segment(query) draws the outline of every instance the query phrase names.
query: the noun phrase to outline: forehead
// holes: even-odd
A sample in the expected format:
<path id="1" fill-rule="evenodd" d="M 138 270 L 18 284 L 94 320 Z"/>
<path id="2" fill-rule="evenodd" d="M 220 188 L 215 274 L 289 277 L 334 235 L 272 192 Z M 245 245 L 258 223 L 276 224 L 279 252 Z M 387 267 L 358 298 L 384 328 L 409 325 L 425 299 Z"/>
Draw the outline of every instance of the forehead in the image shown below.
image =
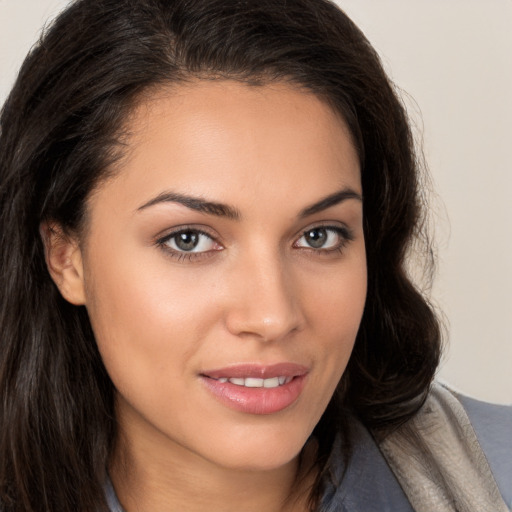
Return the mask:
<path id="1" fill-rule="evenodd" d="M 139 100 L 127 123 L 126 157 L 120 160 L 114 180 L 124 187 L 123 196 L 134 204 L 169 189 L 201 196 L 210 196 L 219 201 L 253 201 L 256 193 L 271 201 L 282 202 L 283 194 L 308 204 L 313 198 L 347 186 L 361 193 L 358 157 L 349 132 L 343 120 L 328 104 L 315 95 L 288 84 L 280 83 L 254 86 L 227 80 L 208 81 L 204 80 L 151 91 Z"/>

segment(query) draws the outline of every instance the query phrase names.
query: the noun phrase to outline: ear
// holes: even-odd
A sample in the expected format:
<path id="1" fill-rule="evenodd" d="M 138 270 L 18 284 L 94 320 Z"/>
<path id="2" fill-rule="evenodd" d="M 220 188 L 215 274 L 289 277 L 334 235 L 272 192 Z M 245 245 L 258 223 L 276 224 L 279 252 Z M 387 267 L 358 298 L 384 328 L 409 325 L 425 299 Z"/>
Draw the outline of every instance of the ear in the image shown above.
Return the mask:
<path id="1" fill-rule="evenodd" d="M 78 242 L 76 239 L 67 235 L 58 223 L 44 222 L 40 226 L 40 231 L 45 249 L 45 256 L 46 262 L 50 275 L 57 286 L 62 296 L 69 302 L 75 305 L 85 305 L 85 289 L 84 285 L 82 255 Z"/>

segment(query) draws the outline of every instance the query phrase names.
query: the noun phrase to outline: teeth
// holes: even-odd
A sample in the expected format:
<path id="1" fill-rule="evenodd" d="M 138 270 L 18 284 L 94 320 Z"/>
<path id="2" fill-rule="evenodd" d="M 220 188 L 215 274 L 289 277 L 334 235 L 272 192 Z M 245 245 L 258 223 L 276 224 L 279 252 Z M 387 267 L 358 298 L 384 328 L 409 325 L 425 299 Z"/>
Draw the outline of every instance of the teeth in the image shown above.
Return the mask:
<path id="1" fill-rule="evenodd" d="M 279 379 L 280 378 L 277 377 L 273 378 L 265 379 L 263 382 L 263 387 L 268 388 L 275 388 L 279 386 Z"/>
<path id="2" fill-rule="evenodd" d="M 222 383 L 230 382 L 232 384 L 252 388 L 275 388 L 289 383 L 294 377 L 288 377 L 280 376 L 266 379 L 258 378 L 219 378 L 218 381 Z"/>
<path id="3" fill-rule="evenodd" d="M 251 387 L 255 388 L 258 387 L 262 387 L 264 382 L 264 379 L 256 378 L 246 378 L 244 383 L 245 387 Z"/>

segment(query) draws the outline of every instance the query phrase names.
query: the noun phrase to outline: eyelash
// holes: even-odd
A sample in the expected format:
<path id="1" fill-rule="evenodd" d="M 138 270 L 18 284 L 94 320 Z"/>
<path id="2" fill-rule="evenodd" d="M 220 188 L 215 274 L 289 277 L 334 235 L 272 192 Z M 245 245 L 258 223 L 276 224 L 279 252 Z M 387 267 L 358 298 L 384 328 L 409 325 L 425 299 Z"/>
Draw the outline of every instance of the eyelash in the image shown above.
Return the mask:
<path id="1" fill-rule="evenodd" d="M 179 262 L 186 261 L 192 262 L 213 256 L 215 252 L 221 251 L 223 247 L 216 240 L 210 233 L 195 227 L 188 227 L 184 226 L 156 240 L 156 244 L 170 256 Z M 301 236 L 294 242 L 293 247 L 300 250 L 317 255 L 326 256 L 335 253 L 342 254 L 344 249 L 354 238 L 353 232 L 346 227 L 318 224 L 303 230 Z M 196 252 L 177 250 L 169 247 L 169 243 L 177 238 L 181 234 L 188 234 L 186 233 L 209 238 L 213 244 L 217 244 L 219 248 L 203 251 Z M 326 248 L 302 247 L 297 245 L 300 240 L 308 234 L 319 230 L 323 230 L 332 234 L 333 232 L 339 237 L 339 241 L 334 247 Z"/>
<path id="2" fill-rule="evenodd" d="M 310 252 L 314 253 L 315 255 L 326 256 L 336 253 L 342 254 L 346 246 L 355 239 L 353 232 L 346 227 L 320 224 L 321 225 L 315 225 L 304 230 L 298 240 L 294 243 L 294 247 Z M 301 247 L 297 247 L 298 242 L 309 233 L 319 230 L 323 230 L 327 232 L 335 233 L 339 239 L 335 246 L 328 248 Z"/>
<path id="3" fill-rule="evenodd" d="M 177 238 L 181 234 L 186 234 L 188 233 L 201 236 L 206 237 L 212 241 L 212 243 L 216 244 L 222 247 L 211 234 L 201 229 L 194 227 L 190 227 L 184 226 L 158 239 L 155 243 L 159 246 L 170 256 L 180 262 L 185 260 L 188 261 L 194 261 L 212 256 L 216 252 L 222 249 L 212 249 L 207 251 L 195 252 L 182 251 L 171 248 L 169 244 L 172 240 Z"/>

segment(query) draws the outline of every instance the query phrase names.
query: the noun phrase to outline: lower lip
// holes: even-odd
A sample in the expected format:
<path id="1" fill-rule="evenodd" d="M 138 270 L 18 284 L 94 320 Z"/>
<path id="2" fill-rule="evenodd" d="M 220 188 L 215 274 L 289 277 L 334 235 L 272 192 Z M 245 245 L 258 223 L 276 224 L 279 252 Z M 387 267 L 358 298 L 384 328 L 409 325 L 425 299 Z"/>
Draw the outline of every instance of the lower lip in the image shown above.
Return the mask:
<path id="1" fill-rule="evenodd" d="M 243 386 L 239 386 L 228 382 L 222 382 L 202 375 L 202 380 L 206 386 L 213 395 L 224 404 L 235 410 L 250 414 L 263 415 L 275 413 L 283 410 L 290 406 L 297 400 L 303 389 L 305 383 L 306 375 L 301 375 L 293 378 L 289 383 L 273 388 L 251 388 Z"/>

